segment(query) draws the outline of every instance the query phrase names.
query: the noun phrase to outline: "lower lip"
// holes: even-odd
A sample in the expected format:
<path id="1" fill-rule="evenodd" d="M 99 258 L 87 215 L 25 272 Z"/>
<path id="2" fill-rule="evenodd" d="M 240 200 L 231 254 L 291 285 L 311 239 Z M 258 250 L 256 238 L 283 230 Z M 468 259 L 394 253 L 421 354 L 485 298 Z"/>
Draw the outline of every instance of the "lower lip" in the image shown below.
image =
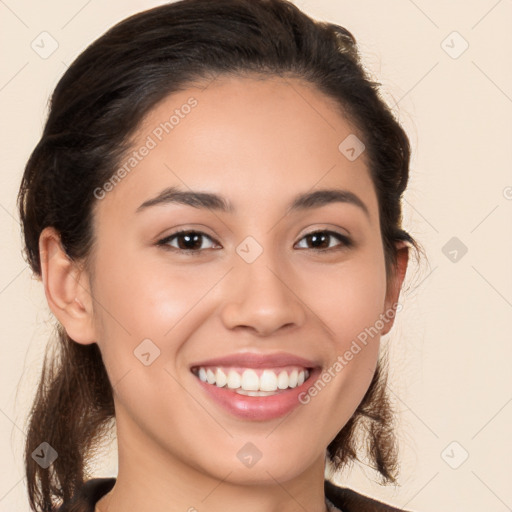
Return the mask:
<path id="1" fill-rule="evenodd" d="M 256 421 L 265 421 L 281 417 L 289 413 L 302 403 L 299 400 L 299 395 L 307 390 L 320 374 L 320 368 L 311 369 L 309 378 L 301 385 L 295 388 L 291 388 L 274 395 L 257 397 L 238 394 L 234 390 L 227 388 L 220 388 L 214 385 L 201 381 L 198 377 L 194 376 L 195 379 L 205 392 L 218 404 L 230 413 L 240 418 Z"/>

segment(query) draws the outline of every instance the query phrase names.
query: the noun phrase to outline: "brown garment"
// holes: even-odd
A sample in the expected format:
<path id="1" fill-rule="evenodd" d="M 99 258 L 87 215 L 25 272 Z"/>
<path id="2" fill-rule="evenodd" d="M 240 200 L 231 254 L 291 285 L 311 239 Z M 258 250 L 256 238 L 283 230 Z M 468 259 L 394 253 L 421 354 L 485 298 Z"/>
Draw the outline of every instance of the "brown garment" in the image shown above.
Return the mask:
<path id="1" fill-rule="evenodd" d="M 393 507 L 372 499 L 347 488 L 339 487 L 325 479 L 324 486 L 325 494 L 326 498 L 342 512 L 404 512 L 403 509 L 398 509 Z M 116 482 L 116 478 L 111 477 L 107 478 L 96 478 L 86 481 L 75 495 L 73 499 L 67 503 L 62 504 L 55 512 L 94 512 L 96 504 L 102 497 L 110 491 Z"/>

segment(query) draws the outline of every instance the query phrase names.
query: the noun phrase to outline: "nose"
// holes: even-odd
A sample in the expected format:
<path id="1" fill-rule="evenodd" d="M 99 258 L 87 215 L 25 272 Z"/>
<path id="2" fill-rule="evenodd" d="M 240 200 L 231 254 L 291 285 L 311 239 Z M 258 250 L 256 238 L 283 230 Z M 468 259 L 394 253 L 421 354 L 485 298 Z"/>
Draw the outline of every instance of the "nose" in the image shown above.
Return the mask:
<path id="1" fill-rule="evenodd" d="M 306 317 L 305 305 L 301 300 L 298 280 L 293 278 L 292 273 L 281 266 L 276 266 L 275 259 L 268 257 L 264 251 L 256 261 L 249 263 L 242 260 L 237 261 L 233 270 L 230 274 L 229 281 L 225 283 L 225 292 L 223 296 L 223 306 L 221 310 L 221 320 L 227 329 L 248 329 L 260 336 L 268 336 L 282 329 L 292 329 L 303 325 Z"/>

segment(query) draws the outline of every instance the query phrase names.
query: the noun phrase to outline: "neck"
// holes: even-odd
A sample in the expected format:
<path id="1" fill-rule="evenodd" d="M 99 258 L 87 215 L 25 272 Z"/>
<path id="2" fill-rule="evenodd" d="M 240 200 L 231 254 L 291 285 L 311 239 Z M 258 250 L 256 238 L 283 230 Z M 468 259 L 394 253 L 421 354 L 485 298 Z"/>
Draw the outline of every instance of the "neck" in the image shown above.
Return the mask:
<path id="1" fill-rule="evenodd" d="M 139 435 L 124 436 L 117 421 L 119 466 L 117 480 L 112 490 L 97 503 L 96 512 L 123 512 L 130 509 L 139 512 L 224 512 L 244 510 L 244 512 L 295 512 L 302 509 L 311 512 L 327 512 L 324 491 L 325 453 L 320 454 L 303 472 L 284 475 L 274 468 L 263 464 L 263 459 L 240 476 L 243 469 L 238 460 L 233 461 L 231 468 L 222 469 L 217 475 L 200 467 L 191 467 L 187 462 L 186 454 L 171 454 L 160 445 L 148 442 L 148 438 L 143 436 L 139 429 Z"/>

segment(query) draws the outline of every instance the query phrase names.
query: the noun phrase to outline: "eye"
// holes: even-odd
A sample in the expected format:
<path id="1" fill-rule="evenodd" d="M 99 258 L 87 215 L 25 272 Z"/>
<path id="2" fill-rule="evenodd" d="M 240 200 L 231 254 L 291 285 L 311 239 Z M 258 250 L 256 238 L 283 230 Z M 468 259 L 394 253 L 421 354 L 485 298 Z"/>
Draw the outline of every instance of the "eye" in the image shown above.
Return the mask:
<path id="1" fill-rule="evenodd" d="M 206 239 L 211 241 L 212 245 L 216 245 L 210 236 L 203 232 L 191 230 L 181 230 L 170 235 L 158 241 L 157 245 L 167 249 L 184 252 L 188 254 L 198 254 L 207 249 L 212 249 L 215 247 L 204 247 L 202 242 Z M 320 252 L 324 251 L 337 250 L 347 247 L 351 247 L 353 243 L 350 238 L 340 233 L 328 230 L 319 230 L 307 234 L 300 241 L 310 241 L 313 247 L 301 247 L 303 248 L 316 250 Z M 333 239 L 337 239 L 339 243 L 334 245 L 330 243 Z"/>
<path id="2" fill-rule="evenodd" d="M 211 237 L 200 231 L 183 230 L 172 234 L 157 242 L 157 245 L 167 248 L 179 251 L 185 251 L 189 253 L 198 253 L 206 248 L 201 245 L 205 238 L 213 241 Z M 174 240 L 177 242 L 177 246 L 173 245 Z"/>
<path id="3" fill-rule="evenodd" d="M 350 238 L 340 233 L 328 230 L 320 230 L 306 234 L 301 240 L 311 241 L 314 247 L 312 248 L 321 251 L 333 250 L 332 249 L 336 250 L 340 249 L 344 247 L 351 247 L 353 244 Z M 328 242 L 333 240 L 335 237 L 340 243 L 333 246 Z"/>

